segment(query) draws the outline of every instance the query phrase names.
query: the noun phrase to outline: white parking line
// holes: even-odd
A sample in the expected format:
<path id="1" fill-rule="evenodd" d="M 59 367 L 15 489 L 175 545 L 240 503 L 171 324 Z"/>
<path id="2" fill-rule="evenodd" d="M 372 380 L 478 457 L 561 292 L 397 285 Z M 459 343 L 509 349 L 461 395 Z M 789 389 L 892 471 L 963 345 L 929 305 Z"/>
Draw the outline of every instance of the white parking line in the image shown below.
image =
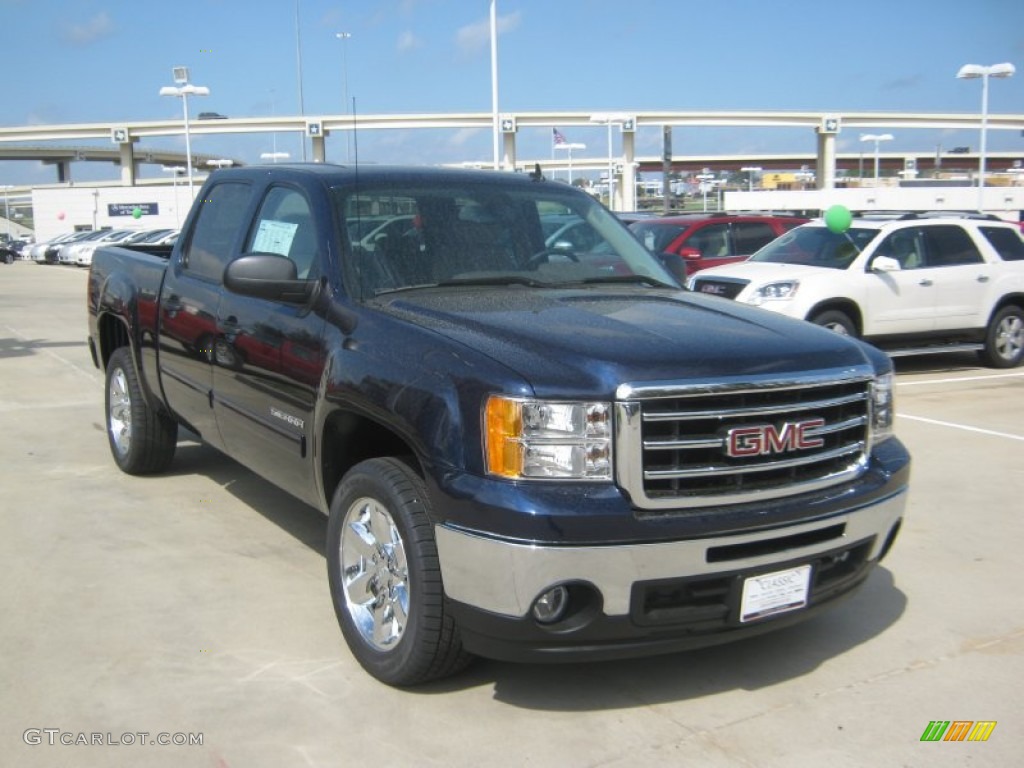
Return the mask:
<path id="1" fill-rule="evenodd" d="M 898 381 L 896 386 L 901 387 L 939 384 L 943 384 L 980 381 L 992 379 L 1011 378 L 1024 378 L 1024 372 L 1017 373 L 993 374 L 986 375 L 957 377 L 917 381 Z"/>
<path id="2" fill-rule="evenodd" d="M 935 425 L 949 427 L 977 433 L 1020 441 L 1024 441 L 1024 436 L 990 430 L 934 419 L 909 415 L 904 413 L 899 413 L 896 417 Z"/>

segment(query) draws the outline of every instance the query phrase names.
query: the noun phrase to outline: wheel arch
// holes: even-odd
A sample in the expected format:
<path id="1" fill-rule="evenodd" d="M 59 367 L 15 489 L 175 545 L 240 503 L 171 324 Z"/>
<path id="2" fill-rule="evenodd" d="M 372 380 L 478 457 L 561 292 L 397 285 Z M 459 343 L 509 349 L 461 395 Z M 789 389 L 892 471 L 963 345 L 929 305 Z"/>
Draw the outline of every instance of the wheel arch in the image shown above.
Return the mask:
<path id="1" fill-rule="evenodd" d="M 857 337 L 861 337 L 864 331 L 863 316 L 860 307 L 854 300 L 846 298 L 831 298 L 822 301 L 813 306 L 807 313 L 805 319 L 809 321 L 821 313 L 829 311 L 838 311 L 848 316 L 854 324 Z"/>
<path id="2" fill-rule="evenodd" d="M 392 428 L 366 415 L 347 409 L 337 409 L 326 417 L 321 432 L 319 459 L 319 469 L 323 493 L 323 509 L 328 508 L 338 486 L 349 469 L 361 462 L 372 458 L 391 457 L 403 460 L 420 478 L 425 476 L 424 466 L 412 443 Z"/>
<path id="3" fill-rule="evenodd" d="M 994 305 L 991 310 L 987 320 L 986 325 L 990 324 L 995 317 L 995 315 L 1007 306 L 1014 306 L 1024 312 L 1024 292 L 1017 292 L 1004 295 Z"/>

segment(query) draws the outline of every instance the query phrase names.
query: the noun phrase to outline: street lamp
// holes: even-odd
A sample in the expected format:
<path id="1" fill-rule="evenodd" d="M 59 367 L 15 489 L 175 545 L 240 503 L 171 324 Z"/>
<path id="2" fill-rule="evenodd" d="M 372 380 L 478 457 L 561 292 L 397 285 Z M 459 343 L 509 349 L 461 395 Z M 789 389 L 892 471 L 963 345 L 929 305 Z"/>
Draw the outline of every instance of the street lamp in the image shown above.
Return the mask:
<path id="1" fill-rule="evenodd" d="M 5 216 L 7 235 L 7 239 L 8 245 L 11 241 L 11 228 L 9 202 L 9 191 L 12 187 L 12 185 L 3 185 L 4 192 Z"/>
<path id="2" fill-rule="evenodd" d="M 184 130 L 186 143 L 187 169 L 190 199 L 194 199 L 192 168 L 192 161 L 190 143 L 188 101 L 188 96 L 208 96 L 210 92 L 208 88 L 203 86 L 196 86 L 189 83 L 189 72 L 187 67 L 174 67 L 173 76 L 177 86 L 165 86 L 160 89 L 159 95 L 177 97 L 182 98 L 184 118 Z"/>
<path id="3" fill-rule="evenodd" d="M 175 210 L 176 224 L 180 226 L 180 216 L 177 186 L 177 181 L 180 175 L 185 172 L 185 169 L 179 166 L 162 166 L 162 171 L 174 174 L 173 175 L 172 180 L 175 202 Z"/>
<path id="4" fill-rule="evenodd" d="M 349 114 L 348 76 L 347 57 L 347 40 L 353 36 L 348 32 L 338 32 L 334 36 L 342 42 L 343 66 L 343 114 Z M 351 162 L 350 151 L 350 147 L 351 131 L 346 131 L 346 161 Z"/>
<path id="5" fill-rule="evenodd" d="M 877 187 L 879 178 L 880 158 L 880 143 L 886 141 L 890 141 L 894 139 L 894 135 L 886 133 L 887 134 L 861 134 L 859 138 L 861 142 L 874 141 L 874 176 Z"/>
<path id="6" fill-rule="evenodd" d="M 554 149 L 562 149 L 567 150 L 568 168 L 568 181 L 571 186 L 572 184 L 572 153 L 573 149 L 586 150 L 586 144 L 580 143 L 562 143 L 560 144 L 554 144 Z"/>
<path id="7" fill-rule="evenodd" d="M 710 169 L 704 169 L 704 172 L 695 176 L 696 179 L 700 182 L 700 186 L 703 196 L 703 210 L 707 212 L 707 194 L 708 188 L 713 180 L 715 179 L 715 175 L 708 170 Z"/>
<path id="8" fill-rule="evenodd" d="M 597 113 L 590 116 L 590 122 L 594 123 L 605 124 L 607 128 L 608 162 L 608 188 L 609 192 L 608 203 L 608 208 L 614 210 L 614 171 L 612 151 L 612 125 L 623 125 L 630 117 L 623 113 Z"/>
<path id="9" fill-rule="evenodd" d="M 286 152 L 265 152 L 260 154 L 260 159 L 265 160 L 271 160 L 275 165 L 280 160 L 286 160 L 290 158 L 290 154 Z"/>
<path id="10" fill-rule="evenodd" d="M 980 212 L 983 208 L 983 190 L 985 182 L 986 166 L 986 142 L 988 107 L 988 81 L 990 77 L 1001 78 L 1008 78 L 1016 72 L 1013 64 L 1006 62 L 989 66 L 970 64 L 965 65 L 957 72 L 957 79 L 982 79 L 982 117 L 980 133 L 980 148 L 978 190 L 978 208 Z"/>
<path id="11" fill-rule="evenodd" d="M 748 173 L 748 191 L 753 191 L 754 174 L 758 174 L 762 172 L 764 168 L 758 167 L 742 167 L 740 172 L 744 172 Z"/>

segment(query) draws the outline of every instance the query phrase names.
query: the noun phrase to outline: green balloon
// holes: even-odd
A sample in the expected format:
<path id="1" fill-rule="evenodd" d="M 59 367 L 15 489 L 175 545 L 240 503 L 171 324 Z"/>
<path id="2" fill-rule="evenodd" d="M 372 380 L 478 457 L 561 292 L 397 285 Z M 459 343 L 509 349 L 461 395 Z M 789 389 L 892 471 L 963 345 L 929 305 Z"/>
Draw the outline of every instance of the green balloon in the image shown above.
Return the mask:
<path id="1" fill-rule="evenodd" d="M 141 208 L 137 207 L 135 207 L 132 211 L 132 215 L 134 219 L 138 219 L 142 216 L 142 212 Z"/>
<path id="2" fill-rule="evenodd" d="M 827 227 L 831 232 L 840 234 L 846 231 L 850 226 L 852 222 L 852 213 L 848 208 L 842 205 L 834 205 L 827 209 L 824 215 L 824 220 Z"/>

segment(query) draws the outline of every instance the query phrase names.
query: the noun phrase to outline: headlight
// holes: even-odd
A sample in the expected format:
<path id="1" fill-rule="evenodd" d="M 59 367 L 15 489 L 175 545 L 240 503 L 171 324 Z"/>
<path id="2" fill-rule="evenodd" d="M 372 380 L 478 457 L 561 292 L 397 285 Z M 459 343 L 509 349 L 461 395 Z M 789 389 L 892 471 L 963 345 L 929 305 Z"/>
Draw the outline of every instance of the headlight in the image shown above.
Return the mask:
<path id="1" fill-rule="evenodd" d="M 593 480 L 610 480 L 612 475 L 611 438 L 611 408 L 609 403 L 548 401 L 491 396 L 487 402 L 484 415 L 485 452 L 488 473 L 512 479 L 547 478 Z"/>
<path id="2" fill-rule="evenodd" d="M 877 444 L 893 436 L 894 407 L 893 374 L 890 372 L 877 377 L 873 381 L 870 389 L 871 403 L 871 426 L 872 444 Z"/>
<path id="3" fill-rule="evenodd" d="M 766 301 L 773 300 L 785 300 L 793 298 L 798 290 L 799 284 L 799 280 L 790 280 L 772 283 L 764 285 L 755 290 L 747 300 L 751 305 L 759 305 Z"/>

